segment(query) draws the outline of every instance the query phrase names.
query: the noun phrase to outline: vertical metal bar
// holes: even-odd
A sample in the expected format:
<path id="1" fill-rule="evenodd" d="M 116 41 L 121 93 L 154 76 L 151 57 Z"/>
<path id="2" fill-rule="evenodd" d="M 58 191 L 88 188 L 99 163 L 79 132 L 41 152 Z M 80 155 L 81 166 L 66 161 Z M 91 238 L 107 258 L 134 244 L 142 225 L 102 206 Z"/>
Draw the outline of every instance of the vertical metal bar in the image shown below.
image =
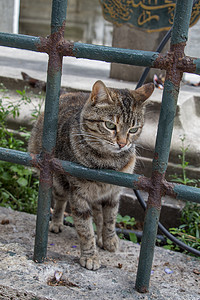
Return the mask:
<path id="1" fill-rule="evenodd" d="M 183 50 L 187 39 L 187 35 L 192 8 L 192 0 L 177 0 L 171 42 L 171 51 L 174 51 L 174 61 L 172 66 L 171 64 L 171 69 L 167 72 L 160 115 L 153 163 L 152 182 L 152 186 L 149 192 L 149 196 L 147 210 L 145 218 L 143 235 L 136 281 L 136 289 L 140 292 L 148 292 L 154 252 L 158 222 L 160 214 L 162 191 L 162 182 L 167 166 L 170 148 L 171 139 L 178 95 L 180 82 L 182 74 L 176 70 L 176 66 L 179 56 L 183 55 Z"/>
<path id="2" fill-rule="evenodd" d="M 43 149 L 41 156 L 43 163 L 40 175 L 40 183 L 38 201 L 38 206 L 36 228 L 36 232 L 34 254 L 34 260 L 38 262 L 43 262 L 46 256 L 48 237 L 48 227 L 52 194 L 52 174 L 49 165 L 49 159 L 53 153 L 56 141 L 59 101 L 60 87 L 62 67 L 62 57 L 59 53 L 56 48 L 58 41 L 64 37 L 64 29 L 67 5 L 67 0 L 53 0 L 52 6 L 51 27 L 51 35 L 49 39 L 48 51 L 49 57 L 47 80 L 47 85 L 44 120 L 43 137 L 42 143 Z"/>

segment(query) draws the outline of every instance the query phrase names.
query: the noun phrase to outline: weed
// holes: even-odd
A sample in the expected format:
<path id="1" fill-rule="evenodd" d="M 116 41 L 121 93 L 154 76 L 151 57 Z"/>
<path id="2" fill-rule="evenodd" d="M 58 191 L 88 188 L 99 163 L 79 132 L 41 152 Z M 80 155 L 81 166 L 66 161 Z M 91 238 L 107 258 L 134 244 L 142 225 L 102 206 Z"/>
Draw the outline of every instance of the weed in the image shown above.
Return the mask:
<path id="1" fill-rule="evenodd" d="M 125 216 L 121 216 L 119 213 L 117 216 L 116 222 L 117 226 L 121 227 L 122 229 L 122 233 L 119 234 L 120 239 L 125 239 L 124 232 L 123 234 L 123 229 L 133 229 L 134 225 L 136 225 L 136 222 L 134 217 L 131 217 L 127 215 Z M 130 239 L 133 243 L 137 243 L 137 238 L 135 233 L 131 232 L 129 232 L 129 241 Z"/>
<path id="2" fill-rule="evenodd" d="M 38 192 L 39 181 L 33 175 L 31 169 L 21 165 L 13 164 L 8 162 L 0 161 L 0 206 L 9 207 L 14 209 L 31 213 L 36 213 L 37 200 Z M 8 116 L 15 118 L 20 114 L 19 110 L 22 103 L 30 103 L 31 99 L 26 96 L 26 91 L 17 91 L 17 93 L 21 95 L 21 99 L 18 102 L 14 103 L 7 98 L 7 90 L 1 83 L 0 88 L 2 95 L 0 102 L 0 147 L 16 150 L 22 151 L 26 152 L 25 142 L 15 136 L 13 132 L 8 130 L 6 122 Z M 24 128 L 20 128 L 20 133 L 22 133 L 25 138 L 29 138 L 29 133 L 26 132 Z M 7 104 L 3 104 L 3 100 L 7 99 L 6 100 Z"/>
<path id="3" fill-rule="evenodd" d="M 196 186 L 200 181 L 195 179 L 191 179 L 187 177 L 186 170 L 186 168 L 189 164 L 190 163 L 186 161 L 186 154 L 189 149 L 189 145 L 185 147 L 185 135 L 181 137 L 180 138 L 181 142 L 181 146 L 180 151 L 181 149 L 181 154 L 178 155 L 178 157 L 181 163 L 179 164 L 180 168 L 181 166 L 182 172 L 181 176 L 176 175 L 178 174 L 170 175 L 171 179 L 172 177 L 171 181 L 182 184 L 187 185 L 191 185 Z"/>
<path id="4" fill-rule="evenodd" d="M 200 251 L 200 204 L 187 202 L 181 214 L 181 225 L 177 228 L 170 228 L 169 231 L 179 239 L 187 245 L 196 249 Z M 192 185 L 197 186 L 198 181 L 200 180 L 192 179 L 187 178 L 186 169 L 189 163 L 186 160 L 186 154 L 190 146 L 185 147 L 185 136 L 180 138 L 182 143 L 181 150 L 181 154 L 178 156 L 181 162 L 180 167 L 181 165 L 182 171 L 182 176 L 180 177 L 176 175 L 176 174 L 172 176 L 174 182 L 180 183 L 186 185 Z M 167 244 L 165 248 L 173 250 L 180 250 L 179 246 L 174 245 L 174 243 L 167 239 Z"/>

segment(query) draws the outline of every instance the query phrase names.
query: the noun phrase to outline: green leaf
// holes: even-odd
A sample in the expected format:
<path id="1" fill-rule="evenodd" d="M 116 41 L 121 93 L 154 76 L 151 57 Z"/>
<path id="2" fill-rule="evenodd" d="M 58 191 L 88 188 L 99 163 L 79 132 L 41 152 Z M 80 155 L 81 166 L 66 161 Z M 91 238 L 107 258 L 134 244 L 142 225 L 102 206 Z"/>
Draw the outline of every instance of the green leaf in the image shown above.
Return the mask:
<path id="1" fill-rule="evenodd" d="M 20 177 L 17 181 L 17 182 L 20 186 L 24 187 L 28 185 L 28 183 L 27 179 L 26 179 L 22 177 Z"/>
<path id="2" fill-rule="evenodd" d="M 5 192 L 3 192 L 2 191 L 1 196 L 4 200 L 8 200 L 9 198 L 9 194 Z"/>
<path id="3" fill-rule="evenodd" d="M 12 180 L 12 178 L 9 173 L 10 172 L 2 172 L 4 173 L 0 174 L 0 178 L 3 180 L 7 181 Z"/>
<path id="4" fill-rule="evenodd" d="M 172 249 L 172 245 L 166 245 L 162 247 L 165 249 L 171 250 Z"/>
<path id="5" fill-rule="evenodd" d="M 117 223 L 121 223 L 123 221 L 123 217 L 119 214 L 118 213 L 116 220 Z"/>
<path id="6" fill-rule="evenodd" d="M 67 216 L 66 218 L 65 216 L 65 221 L 70 223 L 73 224 L 74 224 L 74 222 L 73 217 L 69 216 Z"/>
<path id="7" fill-rule="evenodd" d="M 130 216 L 126 215 L 127 216 L 124 216 L 122 221 L 125 223 L 129 221 L 130 221 Z"/>
<path id="8" fill-rule="evenodd" d="M 137 237 L 135 233 L 130 232 L 129 235 L 130 239 L 133 243 L 137 243 Z"/>

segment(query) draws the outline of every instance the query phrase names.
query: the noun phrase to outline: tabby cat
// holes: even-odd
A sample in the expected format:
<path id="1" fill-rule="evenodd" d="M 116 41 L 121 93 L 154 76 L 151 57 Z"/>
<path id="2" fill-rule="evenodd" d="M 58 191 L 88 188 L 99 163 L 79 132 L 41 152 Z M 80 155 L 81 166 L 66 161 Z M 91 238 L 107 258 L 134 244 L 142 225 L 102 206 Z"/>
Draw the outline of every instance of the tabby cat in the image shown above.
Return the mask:
<path id="1" fill-rule="evenodd" d="M 107 88 L 102 81 L 97 81 L 93 86 L 91 93 L 68 93 L 61 96 L 60 101 L 57 140 L 54 155 L 57 158 L 74 162 L 89 168 L 102 169 L 109 169 L 128 173 L 132 173 L 134 169 L 136 159 L 135 148 L 135 143 L 141 132 L 144 122 L 144 113 L 145 101 L 152 93 L 154 89 L 153 83 L 149 83 L 135 90 Z M 117 186 L 73 177 L 68 174 L 54 174 L 53 183 L 53 189 L 54 207 L 52 219 L 50 226 L 50 231 L 57 233 L 61 231 L 63 226 L 63 216 L 67 201 L 69 201 L 73 218 L 80 242 L 81 255 L 80 260 L 80 265 L 94 271 L 100 267 L 100 262 L 96 245 L 109 251 L 116 251 L 119 242 L 115 230 L 115 222 L 119 204 L 119 200 L 121 188 Z M 44 114 L 42 114 L 33 128 L 29 144 L 29 152 L 38 153 L 42 150 L 41 139 L 42 141 L 43 121 Z M 97 236 L 96 238 L 93 230 L 92 219 L 95 223 L 97 228 Z"/>

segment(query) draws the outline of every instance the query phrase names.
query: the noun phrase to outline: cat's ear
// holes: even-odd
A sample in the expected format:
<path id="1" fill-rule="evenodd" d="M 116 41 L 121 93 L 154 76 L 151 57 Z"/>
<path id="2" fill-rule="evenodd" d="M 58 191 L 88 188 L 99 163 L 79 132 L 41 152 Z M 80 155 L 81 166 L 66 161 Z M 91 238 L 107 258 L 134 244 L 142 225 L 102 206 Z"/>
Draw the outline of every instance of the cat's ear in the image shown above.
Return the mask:
<path id="1" fill-rule="evenodd" d="M 93 86 L 90 98 L 93 104 L 99 103 L 100 104 L 107 104 L 112 102 L 112 100 L 110 96 L 107 88 L 103 82 L 99 80 L 95 82 Z"/>
<path id="2" fill-rule="evenodd" d="M 154 84 L 152 83 L 148 83 L 139 88 L 133 91 L 132 92 L 132 93 L 134 97 L 137 102 L 142 104 L 142 103 L 150 97 L 154 90 Z"/>

